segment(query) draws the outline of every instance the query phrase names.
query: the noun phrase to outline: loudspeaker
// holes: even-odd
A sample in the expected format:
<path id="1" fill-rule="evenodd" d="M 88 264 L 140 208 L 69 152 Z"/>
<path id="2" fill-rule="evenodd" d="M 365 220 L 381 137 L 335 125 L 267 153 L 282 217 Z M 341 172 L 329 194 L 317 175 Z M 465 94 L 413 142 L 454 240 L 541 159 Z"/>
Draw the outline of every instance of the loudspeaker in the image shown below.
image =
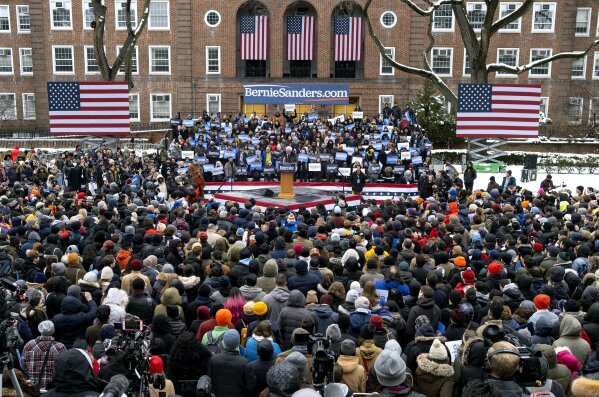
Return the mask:
<path id="1" fill-rule="evenodd" d="M 529 169 L 537 169 L 538 155 L 534 154 L 526 154 L 524 160 L 524 168 Z"/>
<path id="2" fill-rule="evenodd" d="M 274 191 L 273 191 L 269 189 L 265 189 L 264 193 L 264 197 L 269 197 L 269 198 L 274 196 Z"/>

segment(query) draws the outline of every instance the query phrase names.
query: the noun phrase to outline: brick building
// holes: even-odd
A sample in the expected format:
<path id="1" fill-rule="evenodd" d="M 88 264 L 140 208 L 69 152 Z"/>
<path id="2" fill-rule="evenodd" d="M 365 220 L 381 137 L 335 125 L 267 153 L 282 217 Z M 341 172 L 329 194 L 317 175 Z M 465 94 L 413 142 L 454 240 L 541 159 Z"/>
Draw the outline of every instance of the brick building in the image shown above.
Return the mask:
<path id="1" fill-rule="evenodd" d="M 351 111 L 358 103 L 366 113 L 378 112 L 385 102 L 403 104 L 415 95 L 422 83 L 421 78 L 395 71 L 384 62 L 364 27 L 360 61 L 336 62 L 334 56 L 334 16 L 359 16 L 363 0 L 354 3 L 331 0 L 194 1 L 190 0 L 152 0 L 149 23 L 138 43 L 134 64 L 134 85 L 130 98 L 132 127 L 142 129 L 163 126 L 174 113 L 199 115 L 205 109 L 232 114 L 242 112 L 272 113 L 278 105 L 247 105 L 243 103 L 243 84 L 250 82 L 323 83 L 350 82 L 350 106 L 322 105 L 310 110 L 308 105 L 298 106 L 298 111 L 313 111 L 326 114 Z M 47 81 L 74 81 L 99 79 L 93 48 L 93 32 L 90 25 L 94 18 L 88 0 L 4 0 L 0 6 L 0 129 L 14 131 L 46 131 L 48 127 Z M 500 32 L 493 41 L 488 61 L 515 65 L 560 52 L 578 50 L 587 47 L 599 34 L 599 5 L 594 0 L 562 0 L 558 1 L 537 1 L 532 11 Z M 585 124 L 597 112 L 599 92 L 599 48 L 580 61 L 560 60 L 515 78 L 508 75 L 493 76 L 493 80 L 501 82 L 542 83 L 543 109 L 550 118 Z M 422 66 L 421 55 L 427 43 L 427 22 L 400 2 L 374 0 L 370 12 L 373 29 L 395 59 L 407 65 Z M 451 8 L 437 10 L 433 27 L 435 42 L 431 60 L 434 70 L 455 89 L 457 84 L 469 80 L 464 48 Z M 268 54 L 266 60 L 243 60 L 241 54 L 240 19 L 248 15 L 268 15 Z M 314 55 L 312 60 L 288 61 L 286 36 L 288 16 L 312 16 L 314 21 Z M 124 0 L 107 1 L 106 50 L 111 62 L 125 34 Z M 484 1 L 467 3 L 471 24 L 479 27 L 485 13 Z M 520 5 L 521 1 L 502 1 L 498 13 L 504 15 Z M 133 1 L 137 22 L 142 12 L 143 0 Z"/>

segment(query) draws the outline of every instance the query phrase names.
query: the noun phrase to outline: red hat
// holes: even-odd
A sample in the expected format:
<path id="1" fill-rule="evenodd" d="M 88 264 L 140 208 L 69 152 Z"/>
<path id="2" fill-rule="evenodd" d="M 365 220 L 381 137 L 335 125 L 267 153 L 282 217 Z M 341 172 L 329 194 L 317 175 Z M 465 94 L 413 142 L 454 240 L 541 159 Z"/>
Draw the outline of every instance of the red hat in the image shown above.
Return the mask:
<path id="1" fill-rule="evenodd" d="M 499 263 L 495 262 L 489 264 L 488 269 L 489 274 L 492 274 L 497 275 L 501 273 L 501 266 Z"/>
<path id="2" fill-rule="evenodd" d="M 373 314 L 375 315 L 372 315 L 369 321 L 369 323 L 373 325 L 378 329 L 383 328 L 384 325 L 383 320 L 381 316 L 377 314 Z"/>
<path id="3" fill-rule="evenodd" d="M 79 192 L 77 195 L 77 199 L 82 200 L 85 198 L 85 192 Z"/>
<path id="4" fill-rule="evenodd" d="M 134 259 L 133 261 L 132 259 L 130 266 L 131 270 L 135 271 L 139 271 L 142 269 L 143 265 L 142 261 L 138 259 Z"/>
<path id="5" fill-rule="evenodd" d="M 303 251 L 303 246 L 300 244 L 296 244 L 293 249 L 297 256 L 301 255 L 302 249 Z"/>
<path id="6" fill-rule="evenodd" d="M 548 309 L 550 304 L 550 298 L 548 295 L 544 294 L 538 294 L 533 300 L 533 302 L 536 308 L 540 310 L 543 309 Z"/>
<path id="7" fill-rule="evenodd" d="M 373 215 L 375 219 L 379 218 L 380 217 L 380 213 L 379 211 L 375 211 Z"/>
<path id="8" fill-rule="evenodd" d="M 65 240 L 68 239 L 70 234 L 69 231 L 65 230 L 64 230 L 60 232 L 59 233 L 59 237 L 61 240 Z"/>
<path id="9" fill-rule="evenodd" d="M 333 301 L 333 296 L 327 293 L 328 294 L 323 294 L 320 298 L 320 299 L 319 303 L 321 304 L 332 305 Z"/>
<path id="10" fill-rule="evenodd" d="M 149 369 L 150 375 L 159 374 L 163 372 L 163 370 L 164 366 L 163 361 L 160 357 L 161 356 L 153 356 L 150 358 Z"/>
<path id="11" fill-rule="evenodd" d="M 207 241 L 208 237 L 207 233 L 203 231 L 199 233 L 199 237 L 200 241 Z"/>
<path id="12" fill-rule="evenodd" d="M 465 283 L 468 284 L 473 284 L 475 280 L 475 273 L 471 270 L 469 269 L 462 272 L 461 271 L 461 276 Z"/>
<path id="13" fill-rule="evenodd" d="M 433 238 L 438 238 L 439 236 L 438 230 L 435 228 L 433 228 L 430 232 L 430 237 Z"/>
<path id="14" fill-rule="evenodd" d="M 533 248 L 534 252 L 539 253 L 543 251 L 543 245 L 537 242 L 538 243 L 534 243 Z"/>

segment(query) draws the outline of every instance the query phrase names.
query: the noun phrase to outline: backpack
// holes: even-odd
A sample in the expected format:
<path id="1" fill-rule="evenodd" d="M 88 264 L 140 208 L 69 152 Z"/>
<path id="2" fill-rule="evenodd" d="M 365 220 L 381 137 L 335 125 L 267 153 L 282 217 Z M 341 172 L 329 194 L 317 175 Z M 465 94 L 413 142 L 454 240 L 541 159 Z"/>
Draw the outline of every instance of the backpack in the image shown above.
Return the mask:
<path id="1" fill-rule="evenodd" d="M 206 349 L 212 354 L 210 355 L 215 355 L 221 353 L 222 351 L 222 342 L 224 337 L 224 333 L 220 333 L 222 334 L 215 340 L 213 337 L 213 334 L 211 330 L 207 335 L 207 340 Z"/>
<path id="2" fill-rule="evenodd" d="M 246 346 L 247 336 L 248 327 L 247 326 L 243 320 L 241 320 L 243 325 L 243 328 L 241 329 L 240 336 L 240 344 L 243 348 L 244 347 Z"/>
<path id="3" fill-rule="evenodd" d="M 543 386 L 539 387 L 528 387 L 526 388 L 529 393 L 529 397 L 555 397 L 555 394 L 551 392 L 552 386 L 552 381 L 551 379 L 547 379 L 545 384 Z"/>

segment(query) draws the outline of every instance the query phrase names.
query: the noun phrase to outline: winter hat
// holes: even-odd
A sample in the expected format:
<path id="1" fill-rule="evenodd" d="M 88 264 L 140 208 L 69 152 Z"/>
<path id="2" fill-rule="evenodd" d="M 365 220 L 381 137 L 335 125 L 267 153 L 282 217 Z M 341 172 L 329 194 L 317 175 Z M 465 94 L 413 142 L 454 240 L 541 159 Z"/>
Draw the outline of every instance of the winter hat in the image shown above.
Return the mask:
<path id="1" fill-rule="evenodd" d="M 222 309 L 218 310 L 215 316 L 215 319 L 218 326 L 226 326 L 231 322 L 232 318 L 232 313 L 227 309 Z"/>
<path id="2" fill-rule="evenodd" d="M 87 282 L 93 283 L 97 283 L 97 273 L 94 271 L 89 271 L 91 272 L 87 272 L 83 277 L 83 280 Z"/>
<path id="3" fill-rule="evenodd" d="M 143 265 L 142 261 L 138 259 L 135 259 L 131 261 L 130 266 L 131 270 L 134 271 L 139 271 L 142 269 Z"/>
<path id="4" fill-rule="evenodd" d="M 102 269 L 100 277 L 103 280 L 112 280 L 114 273 L 111 267 L 107 266 L 106 266 L 102 268 Z"/>
<path id="5" fill-rule="evenodd" d="M 544 294 L 538 294 L 533 300 L 535 307 L 540 310 L 545 309 L 545 310 L 549 308 L 550 302 L 550 298 L 548 295 Z"/>
<path id="6" fill-rule="evenodd" d="M 445 346 L 438 340 L 440 339 L 434 339 L 429 351 L 429 358 L 436 361 L 446 361 L 448 357 L 447 350 Z"/>
<path id="7" fill-rule="evenodd" d="M 466 260 L 463 256 L 459 256 L 454 259 L 454 265 L 458 266 L 459 267 L 465 267 L 466 265 Z"/>
<path id="8" fill-rule="evenodd" d="M 163 372 L 164 366 L 163 361 L 160 356 L 152 356 L 149 361 L 150 361 L 149 366 L 149 371 L 151 376 L 156 374 L 160 374 Z"/>
<path id="9" fill-rule="evenodd" d="M 345 397 L 346 395 L 346 390 L 347 386 L 343 384 L 339 383 L 330 383 L 324 387 L 324 397 Z"/>
<path id="10" fill-rule="evenodd" d="M 43 272 L 36 272 L 33 279 L 33 283 L 39 284 L 43 284 L 47 282 L 47 279 Z"/>
<path id="11" fill-rule="evenodd" d="M 245 315 L 251 316 L 255 314 L 254 308 L 255 302 L 253 301 L 248 301 L 243 307 L 243 311 Z"/>
<path id="12" fill-rule="evenodd" d="M 81 297 L 81 288 L 77 285 L 70 285 L 67 290 L 67 294 L 68 296 L 72 296 L 78 299 L 82 298 Z"/>
<path id="13" fill-rule="evenodd" d="M 76 245 L 71 245 L 69 246 L 68 246 L 65 253 L 68 255 L 68 254 L 75 253 L 79 254 L 79 251 Z"/>
<path id="14" fill-rule="evenodd" d="M 473 284 L 475 280 L 475 273 L 471 270 L 469 269 L 462 272 L 461 271 L 461 276 L 465 283 L 468 284 Z"/>
<path id="15" fill-rule="evenodd" d="M 240 336 L 238 332 L 234 329 L 229 329 L 224 333 L 223 340 L 223 346 L 228 350 L 234 350 L 239 346 L 240 340 Z"/>
<path id="16" fill-rule="evenodd" d="M 54 324 L 51 320 L 46 320 L 41 322 L 38 325 L 38 330 L 42 336 L 51 336 L 54 334 L 55 330 Z"/>
<path id="17" fill-rule="evenodd" d="M 361 296 L 355 300 L 354 304 L 356 308 L 357 309 L 361 308 L 364 309 L 368 309 L 370 305 L 368 298 Z"/>
<path id="18" fill-rule="evenodd" d="M 349 339 L 345 339 L 342 343 L 341 341 L 340 349 L 340 353 L 343 355 L 351 356 L 355 356 L 355 352 L 356 348 L 355 343 L 353 340 Z"/>
<path id="19" fill-rule="evenodd" d="M 531 301 L 529 300 L 525 300 L 520 303 L 519 308 L 523 310 L 532 311 L 536 311 L 536 309 L 535 304 Z"/>
<path id="20" fill-rule="evenodd" d="M 79 257 L 77 253 L 73 252 L 67 255 L 67 263 L 70 265 L 75 265 L 79 264 Z"/>
<path id="21" fill-rule="evenodd" d="M 323 294 L 318 302 L 322 305 L 332 305 L 333 301 L 333 299 L 332 295 L 328 294 Z"/>
<path id="22" fill-rule="evenodd" d="M 174 273 L 174 268 L 171 264 L 167 263 L 163 266 L 163 273 Z"/>
<path id="23" fill-rule="evenodd" d="M 155 268 L 157 264 L 157 257 L 154 255 L 150 255 L 145 259 L 143 261 L 143 266 L 146 267 Z"/>
<path id="24" fill-rule="evenodd" d="M 279 396 L 290 396 L 295 392 L 300 389 L 302 378 L 295 366 L 288 362 L 285 361 L 275 365 L 268 370 L 266 377 L 267 384 L 271 394 Z"/>
<path id="25" fill-rule="evenodd" d="M 52 263 L 51 268 L 52 273 L 55 275 L 63 275 L 65 271 L 65 266 L 63 263 L 59 262 L 55 263 Z"/>
<path id="26" fill-rule="evenodd" d="M 369 324 L 370 324 L 374 325 L 376 329 L 380 329 L 384 326 L 382 317 L 379 315 L 377 314 L 373 314 L 369 320 Z"/>
<path id="27" fill-rule="evenodd" d="M 370 324 L 364 324 L 360 329 L 360 337 L 363 339 L 367 340 L 369 339 L 373 339 L 376 329 L 374 325 Z"/>
<path id="28" fill-rule="evenodd" d="M 553 282 L 558 283 L 562 281 L 565 275 L 565 270 L 563 267 L 559 266 L 554 266 L 550 269 L 549 274 L 549 279 Z"/>
<path id="29" fill-rule="evenodd" d="M 325 334 L 325 336 L 334 342 L 339 342 L 341 339 L 341 332 L 339 326 L 336 324 L 330 324 L 327 328 Z"/>
<path id="30" fill-rule="evenodd" d="M 125 227 L 125 233 L 127 234 L 134 235 L 135 233 L 135 227 L 133 225 L 129 225 Z"/>
<path id="31" fill-rule="evenodd" d="M 385 343 L 384 350 L 386 350 L 394 352 L 401 356 L 402 353 L 402 349 L 399 343 L 394 339 L 390 339 Z"/>
<path id="32" fill-rule="evenodd" d="M 500 264 L 496 262 L 492 262 L 492 263 L 488 265 L 488 272 L 489 274 L 498 275 L 501 273 L 501 264 Z"/>
<path id="33" fill-rule="evenodd" d="M 306 304 L 317 303 L 318 303 L 317 295 L 316 291 L 312 290 L 311 290 L 309 291 L 308 291 L 306 299 Z"/>
<path id="34" fill-rule="evenodd" d="M 264 302 L 260 301 L 254 304 L 254 314 L 257 316 L 263 316 L 267 314 L 268 310 L 268 306 Z"/>
<path id="35" fill-rule="evenodd" d="M 287 356 L 285 360 L 294 366 L 299 372 L 301 377 L 303 378 L 307 372 L 308 368 L 308 363 L 306 357 L 300 352 L 296 351 Z"/>
<path id="36" fill-rule="evenodd" d="M 333 242 L 339 242 L 340 240 L 340 235 L 337 233 L 332 233 L 330 237 L 330 241 Z"/>
<path id="37" fill-rule="evenodd" d="M 394 352 L 383 350 L 376 360 L 374 366 L 377 379 L 382 386 L 388 386 L 388 387 L 401 385 L 405 381 L 406 375 L 406 365 L 399 355 Z"/>
<path id="38" fill-rule="evenodd" d="M 346 297 L 345 301 L 348 302 L 356 304 L 355 303 L 359 296 L 359 294 L 357 291 L 353 290 L 349 290 L 346 295 Z"/>
<path id="39" fill-rule="evenodd" d="M 100 340 L 104 341 L 104 340 L 113 338 L 116 336 L 116 332 L 113 326 L 108 324 L 104 324 L 106 325 L 103 325 L 100 331 Z"/>
<path id="40" fill-rule="evenodd" d="M 573 299 L 568 299 L 564 304 L 564 311 L 567 312 L 571 313 L 575 313 L 580 311 L 581 307 L 580 303 L 577 300 Z"/>

